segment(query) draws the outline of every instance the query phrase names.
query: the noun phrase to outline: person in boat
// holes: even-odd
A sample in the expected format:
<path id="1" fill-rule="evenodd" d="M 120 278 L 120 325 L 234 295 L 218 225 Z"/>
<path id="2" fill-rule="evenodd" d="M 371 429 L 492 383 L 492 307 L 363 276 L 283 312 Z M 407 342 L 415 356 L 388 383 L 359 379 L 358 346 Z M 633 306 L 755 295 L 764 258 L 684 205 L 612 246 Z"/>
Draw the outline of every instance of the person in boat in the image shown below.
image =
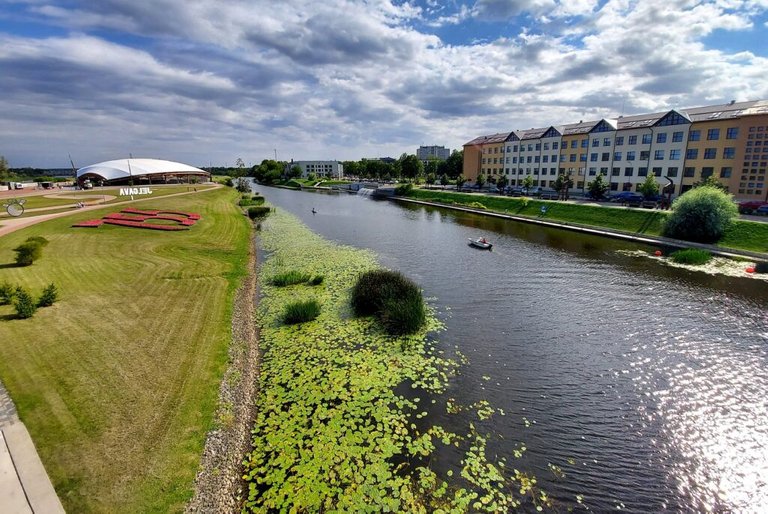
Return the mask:
<path id="1" fill-rule="evenodd" d="M 480 240 L 481 243 L 486 244 L 487 244 L 487 241 L 485 237 L 481 237 Z"/>

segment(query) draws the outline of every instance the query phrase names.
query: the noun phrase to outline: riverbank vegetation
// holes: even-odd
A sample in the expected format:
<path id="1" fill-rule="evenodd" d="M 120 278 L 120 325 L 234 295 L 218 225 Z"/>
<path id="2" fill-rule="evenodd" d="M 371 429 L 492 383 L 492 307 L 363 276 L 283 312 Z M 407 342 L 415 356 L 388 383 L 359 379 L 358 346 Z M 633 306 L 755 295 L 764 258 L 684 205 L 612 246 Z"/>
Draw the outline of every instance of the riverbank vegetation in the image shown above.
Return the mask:
<path id="1" fill-rule="evenodd" d="M 728 229 L 738 217 L 738 208 L 733 202 L 733 197 L 719 188 L 712 186 L 701 186 L 693 189 L 675 200 L 672 211 L 665 224 L 663 232 L 665 236 L 702 243 L 716 243 L 721 239 Z"/>
<path id="2" fill-rule="evenodd" d="M 0 283 L 19 284 L 31 291 L 40 291 L 54 279 L 60 299 L 28 319 L 12 319 L 11 305 L 1 306 L 0 375 L 26 426 L 67 512 L 180 512 L 190 497 L 206 434 L 213 425 L 219 384 L 227 359 L 227 348 L 230 340 L 232 298 L 245 273 L 252 225 L 236 205 L 237 195 L 232 189 L 220 189 L 138 203 L 134 207 L 199 212 L 203 218 L 188 232 L 140 231 L 118 226 L 104 226 L 96 230 L 71 229 L 71 224 L 114 211 L 109 208 L 47 221 L 0 237 L 0 263 L 12 262 L 12 248 L 31 236 L 43 236 L 49 241 L 44 257 L 30 267 L 0 267 Z"/>
<path id="3" fill-rule="evenodd" d="M 680 264 L 699 265 L 703 265 L 709 262 L 713 257 L 711 253 L 705 250 L 690 248 L 677 251 L 670 254 L 670 258 L 676 263 Z"/>
<path id="4" fill-rule="evenodd" d="M 485 450 L 488 437 L 478 432 L 488 418 L 505 414 L 483 402 L 462 409 L 451 400 L 440 397 L 460 363 L 444 357 L 427 335 L 442 328 L 434 315 L 427 310 L 423 327 L 414 334 L 395 337 L 388 335 L 373 316 L 355 317 L 349 291 L 359 278 L 370 272 L 380 273 L 373 255 L 366 251 L 335 245 L 311 232 L 293 217 L 279 209 L 264 222 L 260 239 L 267 256 L 259 275 L 271 278 L 294 269 L 326 277 L 321 287 L 278 287 L 263 279 L 258 316 L 263 357 L 252 451 L 245 459 L 245 476 L 249 489 L 244 509 L 254 512 L 313 512 L 332 511 L 355 512 L 505 512 L 525 501 L 534 506 L 552 505 L 547 495 L 535 489 L 535 479 L 504 460 L 489 460 Z M 295 325 L 284 325 L 282 317 L 288 304 L 313 298 L 323 307 L 315 320 Z M 431 414 L 443 409 L 443 415 L 466 415 L 467 433 L 454 434 L 430 422 Z M 439 472 L 432 468 L 440 448 L 459 458 Z"/>
<path id="5" fill-rule="evenodd" d="M 376 316 L 385 328 L 389 334 L 395 335 L 415 333 L 422 327 L 426 320 L 426 311 L 421 291 L 417 285 L 401 273 L 387 270 L 374 270 L 364 273 L 358 278 L 351 292 L 351 303 L 356 316 Z"/>
<path id="6" fill-rule="evenodd" d="M 489 211 L 505 214 L 550 220 L 566 224 L 581 225 L 596 228 L 604 228 L 632 234 L 644 234 L 652 236 L 661 236 L 669 213 L 665 211 L 603 206 L 522 198 L 461 193 L 420 189 L 414 189 L 405 196 L 414 199 L 450 205 L 469 207 L 474 203 L 482 205 Z M 764 223 L 741 220 L 736 220 L 726 228 L 718 243 L 720 247 L 768 253 L 768 223 Z M 542 216 L 542 207 L 546 207 L 546 213 Z"/>

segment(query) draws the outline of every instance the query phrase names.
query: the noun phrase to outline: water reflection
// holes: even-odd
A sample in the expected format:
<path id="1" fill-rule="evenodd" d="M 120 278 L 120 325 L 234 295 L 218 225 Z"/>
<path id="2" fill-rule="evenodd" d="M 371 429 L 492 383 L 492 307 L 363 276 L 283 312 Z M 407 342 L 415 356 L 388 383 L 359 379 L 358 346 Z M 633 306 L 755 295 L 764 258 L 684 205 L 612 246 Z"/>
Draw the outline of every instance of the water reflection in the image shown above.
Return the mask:
<path id="1" fill-rule="evenodd" d="M 384 266 L 402 270 L 421 284 L 448 327 L 438 336 L 444 352 L 460 349 L 470 359 L 447 393 L 466 405 L 484 399 L 506 412 L 483 425 L 501 436 L 488 446 L 500 456 L 510 456 L 520 441 L 529 448 L 520 466 L 534 469 L 543 487 L 567 503 L 580 493 L 594 511 L 658 512 L 663 511 L 758 511 L 768 503 L 768 360 L 768 288 L 758 280 L 715 277 L 698 272 L 664 266 L 651 259 L 623 252 L 627 249 L 649 252 L 654 249 L 624 242 L 433 208 L 373 201 L 352 196 L 328 196 L 264 188 L 268 200 L 297 214 L 310 228 L 330 239 L 375 251 Z M 466 245 L 467 238 L 485 235 L 494 241 L 494 252 L 474 250 Z M 567 477 L 559 481 L 548 471 L 548 462 L 561 466 Z M 433 420 L 451 426 L 453 419 L 437 411 Z"/>

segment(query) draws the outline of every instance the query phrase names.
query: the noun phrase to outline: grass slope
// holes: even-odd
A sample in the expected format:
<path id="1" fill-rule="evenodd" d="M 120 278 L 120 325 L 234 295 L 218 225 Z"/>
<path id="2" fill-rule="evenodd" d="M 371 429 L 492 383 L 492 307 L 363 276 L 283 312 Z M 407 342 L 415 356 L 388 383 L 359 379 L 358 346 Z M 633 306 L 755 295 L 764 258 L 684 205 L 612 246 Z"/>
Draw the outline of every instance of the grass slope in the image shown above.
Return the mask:
<path id="1" fill-rule="evenodd" d="M 114 212 L 114 207 L 45 222 L 0 238 L 0 264 L 14 262 L 12 249 L 29 236 L 43 235 L 50 241 L 39 261 L 27 268 L 0 266 L 0 280 L 23 284 L 39 295 L 45 285 L 54 281 L 61 294 L 59 301 L 26 320 L 12 319 L 13 308 L 0 306 L 0 375 L 16 404 L 67 512 L 158 512 L 181 511 L 192 490 L 206 431 L 211 427 L 220 377 L 226 364 L 226 351 L 230 336 L 231 298 L 245 270 L 249 242 L 250 224 L 235 205 L 236 195 L 230 188 L 134 204 L 138 208 L 174 209 L 201 213 L 203 219 L 189 231 L 163 232 L 104 225 L 98 229 L 70 228 L 72 223 Z"/>
<path id="2" fill-rule="evenodd" d="M 547 206 L 547 212 L 542 219 L 609 229 L 630 233 L 660 236 L 668 213 L 664 211 L 578 204 L 552 201 L 435 191 L 415 189 L 406 196 L 419 200 L 468 206 L 472 204 L 480 204 L 491 211 L 534 218 L 541 216 L 541 206 Z M 722 247 L 768 253 L 768 224 L 741 220 L 737 220 L 718 244 Z"/>

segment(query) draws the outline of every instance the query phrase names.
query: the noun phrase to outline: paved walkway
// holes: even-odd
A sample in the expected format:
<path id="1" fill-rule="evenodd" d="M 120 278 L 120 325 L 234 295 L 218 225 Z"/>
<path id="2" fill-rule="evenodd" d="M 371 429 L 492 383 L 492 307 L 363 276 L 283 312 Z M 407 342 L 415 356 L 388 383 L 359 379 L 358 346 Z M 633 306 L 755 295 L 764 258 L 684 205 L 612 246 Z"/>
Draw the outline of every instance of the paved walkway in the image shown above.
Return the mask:
<path id="1" fill-rule="evenodd" d="M 30 436 L 25 426 L 18 418 L 15 407 L 3 385 L 0 382 L 0 511 L 4 514 L 30 514 L 34 513 L 49 514 L 65 513 L 56 493 L 40 460 Z"/>

